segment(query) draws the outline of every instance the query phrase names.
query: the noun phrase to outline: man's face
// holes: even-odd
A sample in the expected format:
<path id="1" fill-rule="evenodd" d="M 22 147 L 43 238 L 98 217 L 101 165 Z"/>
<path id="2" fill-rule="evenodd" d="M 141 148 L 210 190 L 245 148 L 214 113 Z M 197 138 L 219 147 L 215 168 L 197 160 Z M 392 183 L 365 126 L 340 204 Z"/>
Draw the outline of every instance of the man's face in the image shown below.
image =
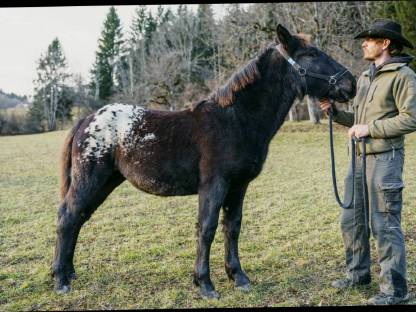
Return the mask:
<path id="1" fill-rule="evenodd" d="M 363 58 L 366 60 L 374 61 L 376 59 L 381 56 L 383 52 L 387 47 L 390 43 L 390 39 L 383 39 L 366 37 L 363 42 L 362 44 L 363 54 Z"/>

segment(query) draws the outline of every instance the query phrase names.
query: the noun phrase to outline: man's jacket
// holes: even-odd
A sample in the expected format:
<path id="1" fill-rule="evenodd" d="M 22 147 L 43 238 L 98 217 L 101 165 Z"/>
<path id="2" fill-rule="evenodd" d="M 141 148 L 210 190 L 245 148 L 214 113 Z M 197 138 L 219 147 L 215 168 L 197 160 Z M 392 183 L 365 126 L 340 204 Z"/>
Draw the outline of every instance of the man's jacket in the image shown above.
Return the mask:
<path id="1" fill-rule="evenodd" d="M 334 121 L 348 127 L 358 124 L 367 124 L 369 127 L 369 136 L 366 140 L 366 152 L 370 154 L 384 152 L 389 150 L 402 148 L 404 145 L 404 135 L 416 130 L 416 73 L 406 65 L 411 61 L 411 57 L 406 56 L 404 57 L 395 57 L 379 69 L 375 70 L 374 66 L 368 70 L 363 72 L 359 78 L 357 84 L 357 93 L 353 102 L 353 113 L 334 109 Z"/>

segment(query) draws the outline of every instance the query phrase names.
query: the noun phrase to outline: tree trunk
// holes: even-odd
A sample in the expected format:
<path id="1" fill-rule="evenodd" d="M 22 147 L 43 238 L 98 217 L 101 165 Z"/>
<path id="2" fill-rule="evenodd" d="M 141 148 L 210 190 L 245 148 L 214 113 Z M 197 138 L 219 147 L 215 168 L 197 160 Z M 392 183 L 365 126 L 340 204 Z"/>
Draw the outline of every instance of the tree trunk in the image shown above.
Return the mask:
<path id="1" fill-rule="evenodd" d="M 57 101 L 57 91 L 55 86 L 53 84 L 51 87 L 50 103 L 49 118 L 49 130 L 52 131 L 56 130 L 56 121 Z"/>
<path id="2" fill-rule="evenodd" d="M 133 69 L 133 62 L 132 53 L 130 53 L 129 56 L 129 66 L 130 90 L 130 96 L 132 100 L 133 98 L 133 88 L 134 84 Z"/>
<path id="3" fill-rule="evenodd" d="M 97 71 L 95 78 L 95 85 L 96 83 L 95 89 L 95 93 L 94 98 L 97 102 L 99 98 L 99 88 L 100 88 L 98 76 L 98 72 Z"/>
<path id="4" fill-rule="evenodd" d="M 294 121 L 294 108 L 293 105 L 289 111 L 289 121 Z"/>
<path id="5" fill-rule="evenodd" d="M 307 96 L 307 103 L 309 116 L 310 120 L 313 124 L 317 124 L 320 123 L 320 118 L 318 112 L 317 114 L 315 99 L 309 96 Z"/>
<path id="6" fill-rule="evenodd" d="M 289 120 L 292 121 L 299 121 L 301 120 L 300 115 L 301 115 L 299 112 L 299 108 L 302 104 L 300 100 L 296 99 L 295 100 L 290 110 L 289 111 Z"/>

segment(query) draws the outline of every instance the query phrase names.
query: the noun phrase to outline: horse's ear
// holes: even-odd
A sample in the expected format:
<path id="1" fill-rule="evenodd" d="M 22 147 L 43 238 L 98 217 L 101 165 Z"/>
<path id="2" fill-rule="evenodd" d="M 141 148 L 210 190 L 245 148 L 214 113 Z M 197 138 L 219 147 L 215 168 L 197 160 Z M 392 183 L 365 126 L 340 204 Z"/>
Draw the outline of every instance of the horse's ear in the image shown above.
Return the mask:
<path id="1" fill-rule="evenodd" d="M 278 24 L 276 31 L 277 33 L 276 42 L 282 44 L 284 47 L 286 51 L 290 53 L 292 51 L 296 48 L 296 41 L 290 33 L 285 27 L 280 24 Z"/>

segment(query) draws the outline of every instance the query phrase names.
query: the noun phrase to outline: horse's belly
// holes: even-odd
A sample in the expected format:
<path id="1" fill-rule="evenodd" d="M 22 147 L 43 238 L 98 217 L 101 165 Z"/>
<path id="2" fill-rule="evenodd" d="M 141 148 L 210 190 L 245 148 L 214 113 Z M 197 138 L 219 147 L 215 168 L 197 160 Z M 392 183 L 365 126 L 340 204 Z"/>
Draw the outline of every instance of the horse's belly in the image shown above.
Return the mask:
<path id="1" fill-rule="evenodd" d="M 163 196 L 175 196 L 196 194 L 198 191 L 198 172 L 197 168 L 192 168 L 191 166 L 183 168 L 178 165 L 166 163 L 162 164 L 156 164 L 150 161 L 142 159 L 141 161 L 136 159 L 136 161 L 123 164 L 119 169 L 129 182 L 130 182 L 137 188 L 148 193 Z"/>
<path id="2" fill-rule="evenodd" d="M 155 176 L 137 175 L 139 176 L 130 176 L 126 179 L 133 184 L 137 188 L 148 193 L 161 196 L 179 196 L 196 194 L 198 191 L 197 183 L 190 181 L 186 181 L 181 179 L 173 182 L 171 181 L 167 181 L 161 177 Z"/>

